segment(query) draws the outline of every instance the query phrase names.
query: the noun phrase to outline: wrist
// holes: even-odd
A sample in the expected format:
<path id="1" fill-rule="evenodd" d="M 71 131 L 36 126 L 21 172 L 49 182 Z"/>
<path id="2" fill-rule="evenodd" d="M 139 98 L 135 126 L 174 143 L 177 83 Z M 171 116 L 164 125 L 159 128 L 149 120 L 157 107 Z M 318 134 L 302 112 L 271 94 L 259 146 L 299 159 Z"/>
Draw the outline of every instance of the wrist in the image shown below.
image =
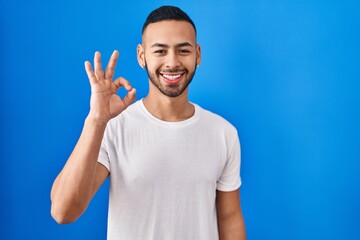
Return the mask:
<path id="1" fill-rule="evenodd" d="M 103 118 L 101 118 L 91 113 L 89 113 L 85 120 L 85 124 L 90 124 L 96 126 L 94 127 L 105 128 L 108 122 L 108 120 Z"/>

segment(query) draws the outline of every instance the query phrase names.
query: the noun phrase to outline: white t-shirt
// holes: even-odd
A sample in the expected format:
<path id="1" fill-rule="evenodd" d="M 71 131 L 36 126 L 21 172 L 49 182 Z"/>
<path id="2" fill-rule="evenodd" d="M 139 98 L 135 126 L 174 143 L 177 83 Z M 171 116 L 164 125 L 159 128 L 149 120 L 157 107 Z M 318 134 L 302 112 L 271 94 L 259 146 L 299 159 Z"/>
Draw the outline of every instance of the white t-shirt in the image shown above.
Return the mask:
<path id="1" fill-rule="evenodd" d="M 195 105 L 195 113 L 191 118 L 178 122 L 167 122 L 159 120 L 149 113 L 141 100 L 130 106 L 118 116 L 110 121 L 106 129 L 98 161 L 110 171 L 110 190 L 108 220 L 108 240 L 212 240 L 218 239 L 217 219 L 215 202 L 216 190 L 225 191 L 237 190 L 241 186 L 240 171 L 240 145 L 236 129 L 224 119 Z"/>

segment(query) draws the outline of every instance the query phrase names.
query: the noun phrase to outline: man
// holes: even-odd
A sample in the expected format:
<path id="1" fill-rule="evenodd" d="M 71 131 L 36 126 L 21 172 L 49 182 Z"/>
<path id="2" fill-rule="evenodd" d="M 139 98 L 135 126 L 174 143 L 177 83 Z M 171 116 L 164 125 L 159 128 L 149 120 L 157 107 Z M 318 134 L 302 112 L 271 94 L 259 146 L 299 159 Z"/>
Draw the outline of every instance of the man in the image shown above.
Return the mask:
<path id="1" fill-rule="evenodd" d="M 113 81 L 114 70 L 119 53 L 114 51 L 105 70 L 102 69 L 100 52 L 96 52 L 94 58 L 94 71 L 89 61 L 84 64 L 91 86 L 91 93 L 90 111 L 85 121 L 82 133 L 73 151 L 63 169 L 54 182 L 51 194 L 52 205 L 51 214 L 58 223 L 67 223 L 75 221 L 86 209 L 90 201 L 103 182 L 110 176 L 110 192 L 108 222 L 108 239 L 177 239 L 181 240 L 192 239 L 245 239 L 245 229 L 240 204 L 239 188 L 241 184 L 239 173 L 240 167 L 240 146 L 236 129 L 224 119 L 189 102 L 188 97 L 189 85 L 201 60 L 200 46 L 196 43 L 196 27 L 187 14 L 177 7 L 165 6 L 152 11 L 143 26 L 142 40 L 137 49 L 138 63 L 147 71 L 149 78 L 149 91 L 147 97 L 131 104 L 135 99 L 135 90 L 128 81 L 120 77 Z M 123 99 L 116 95 L 117 90 L 123 86 L 128 92 Z"/>

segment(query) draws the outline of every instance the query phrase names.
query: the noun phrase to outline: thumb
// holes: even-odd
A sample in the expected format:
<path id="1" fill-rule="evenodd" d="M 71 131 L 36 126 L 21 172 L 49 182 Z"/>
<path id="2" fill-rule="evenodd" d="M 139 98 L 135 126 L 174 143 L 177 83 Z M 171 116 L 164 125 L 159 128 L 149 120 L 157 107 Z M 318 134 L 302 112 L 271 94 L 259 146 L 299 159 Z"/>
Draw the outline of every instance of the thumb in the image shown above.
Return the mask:
<path id="1" fill-rule="evenodd" d="M 132 88 L 126 95 L 123 99 L 125 106 L 126 107 L 127 107 L 132 103 L 135 101 L 136 97 L 136 89 L 134 88 Z"/>

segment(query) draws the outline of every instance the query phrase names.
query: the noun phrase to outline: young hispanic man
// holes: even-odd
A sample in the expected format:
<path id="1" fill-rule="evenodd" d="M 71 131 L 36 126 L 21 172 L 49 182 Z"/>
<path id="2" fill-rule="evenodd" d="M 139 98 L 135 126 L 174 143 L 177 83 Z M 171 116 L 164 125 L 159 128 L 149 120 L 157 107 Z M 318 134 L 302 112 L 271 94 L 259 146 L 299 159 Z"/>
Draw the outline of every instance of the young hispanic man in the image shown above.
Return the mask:
<path id="1" fill-rule="evenodd" d="M 115 67 L 119 54 L 115 50 L 103 72 L 100 53 L 96 52 L 94 58 L 94 71 L 89 61 L 85 62 L 85 67 L 91 86 L 90 110 L 85 122 L 80 138 L 64 167 L 55 180 L 51 192 L 51 214 L 58 223 L 69 223 L 75 221 L 86 209 L 93 196 L 105 180 L 110 176 L 110 189 L 107 240 L 123 239 L 160 240 L 164 239 L 179 240 L 245 239 L 245 227 L 240 204 L 240 145 L 236 129 L 231 124 L 221 117 L 204 109 L 188 100 L 189 85 L 201 60 L 201 51 L 196 39 L 196 27 L 187 14 L 177 7 L 163 6 L 151 12 L 143 25 L 142 42 L 137 48 L 137 56 L 140 66 L 147 71 L 149 79 L 149 91 L 146 97 L 134 103 L 136 91 L 127 80 L 121 77 L 113 80 Z M 121 86 L 127 90 L 127 95 L 121 99 L 116 93 Z"/>

